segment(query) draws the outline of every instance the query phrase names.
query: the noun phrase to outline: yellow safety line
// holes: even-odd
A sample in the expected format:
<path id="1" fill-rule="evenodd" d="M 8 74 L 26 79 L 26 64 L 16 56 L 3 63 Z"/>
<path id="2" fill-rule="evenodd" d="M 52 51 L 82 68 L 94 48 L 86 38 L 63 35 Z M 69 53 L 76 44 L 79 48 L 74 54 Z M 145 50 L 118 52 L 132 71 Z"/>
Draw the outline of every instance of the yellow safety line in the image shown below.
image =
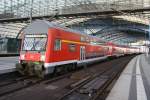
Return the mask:
<path id="1" fill-rule="evenodd" d="M 78 42 L 74 41 L 66 40 L 62 40 L 62 42 L 70 43 L 79 44 L 86 45 L 87 43 Z"/>
<path id="2" fill-rule="evenodd" d="M 79 42 L 67 40 L 60 40 L 63 42 L 76 44 L 84 45 L 88 45 L 88 43 Z M 101 45 L 90 44 L 89 45 L 99 46 Z"/>

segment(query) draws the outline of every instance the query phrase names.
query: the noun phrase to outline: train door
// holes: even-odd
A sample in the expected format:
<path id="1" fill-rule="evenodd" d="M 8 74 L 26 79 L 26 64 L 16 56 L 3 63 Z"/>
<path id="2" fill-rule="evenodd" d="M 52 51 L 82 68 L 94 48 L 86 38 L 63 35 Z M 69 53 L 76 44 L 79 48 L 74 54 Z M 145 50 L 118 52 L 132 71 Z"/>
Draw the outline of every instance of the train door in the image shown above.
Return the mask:
<path id="1" fill-rule="evenodd" d="M 85 46 L 80 46 L 80 60 L 85 60 Z"/>
<path id="2" fill-rule="evenodd" d="M 110 49 L 108 49 L 109 51 L 109 55 L 112 56 L 113 52 L 113 47 L 111 46 L 107 47 Z"/>

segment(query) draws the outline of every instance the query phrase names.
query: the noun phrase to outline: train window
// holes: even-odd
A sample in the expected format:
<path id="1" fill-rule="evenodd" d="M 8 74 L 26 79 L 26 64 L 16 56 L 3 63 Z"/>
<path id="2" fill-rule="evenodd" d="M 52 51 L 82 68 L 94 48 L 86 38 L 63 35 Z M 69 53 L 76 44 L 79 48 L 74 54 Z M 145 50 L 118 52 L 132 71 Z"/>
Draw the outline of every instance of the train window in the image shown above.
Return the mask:
<path id="1" fill-rule="evenodd" d="M 71 52 L 75 52 L 76 49 L 75 44 L 69 44 L 69 51 Z"/>
<path id="2" fill-rule="evenodd" d="M 85 42 L 86 40 L 86 38 L 82 36 L 81 35 L 80 40 L 81 42 Z"/>
<path id="3" fill-rule="evenodd" d="M 56 39 L 55 42 L 54 46 L 54 50 L 57 51 L 61 50 L 61 40 L 60 39 Z"/>

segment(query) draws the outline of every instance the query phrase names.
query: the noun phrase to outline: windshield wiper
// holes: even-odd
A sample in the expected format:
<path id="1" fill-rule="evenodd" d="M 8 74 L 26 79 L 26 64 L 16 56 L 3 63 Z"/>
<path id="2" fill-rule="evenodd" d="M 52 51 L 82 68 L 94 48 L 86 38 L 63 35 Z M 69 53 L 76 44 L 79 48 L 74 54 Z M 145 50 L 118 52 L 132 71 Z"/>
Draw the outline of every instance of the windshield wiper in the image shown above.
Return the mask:
<path id="1" fill-rule="evenodd" d="M 39 39 L 41 40 L 34 42 L 36 43 L 32 45 L 34 46 L 30 49 L 32 50 L 37 50 L 35 48 L 38 43 L 41 43 L 39 42 L 45 38 Z M 33 49 L 33 48 L 34 48 L 35 49 Z"/>

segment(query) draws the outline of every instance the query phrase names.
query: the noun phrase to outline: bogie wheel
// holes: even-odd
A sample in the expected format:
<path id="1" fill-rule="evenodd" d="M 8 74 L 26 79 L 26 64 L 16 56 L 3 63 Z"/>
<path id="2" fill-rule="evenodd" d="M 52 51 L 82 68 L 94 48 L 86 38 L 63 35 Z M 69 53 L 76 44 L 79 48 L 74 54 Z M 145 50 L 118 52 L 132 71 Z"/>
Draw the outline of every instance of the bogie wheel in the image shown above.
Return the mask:
<path id="1" fill-rule="evenodd" d="M 36 70 L 36 76 L 42 79 L 44 78 L 44 71 L 42 71 L 38 70 L 37 72 Z"/>
<path id="2" fill-rule="evenodd" d="M 74 63 L 72 65 L 72 70 L 76 70 L 77 69 L 77 65 L 78 64 Z"/>
<path id="3" fill-rule="evenodd" d="M 42 65 L 35 65 L 34 68 L 35 73 L 37 77 L 42 78 L 44 78 L 44 71 Z"/>

